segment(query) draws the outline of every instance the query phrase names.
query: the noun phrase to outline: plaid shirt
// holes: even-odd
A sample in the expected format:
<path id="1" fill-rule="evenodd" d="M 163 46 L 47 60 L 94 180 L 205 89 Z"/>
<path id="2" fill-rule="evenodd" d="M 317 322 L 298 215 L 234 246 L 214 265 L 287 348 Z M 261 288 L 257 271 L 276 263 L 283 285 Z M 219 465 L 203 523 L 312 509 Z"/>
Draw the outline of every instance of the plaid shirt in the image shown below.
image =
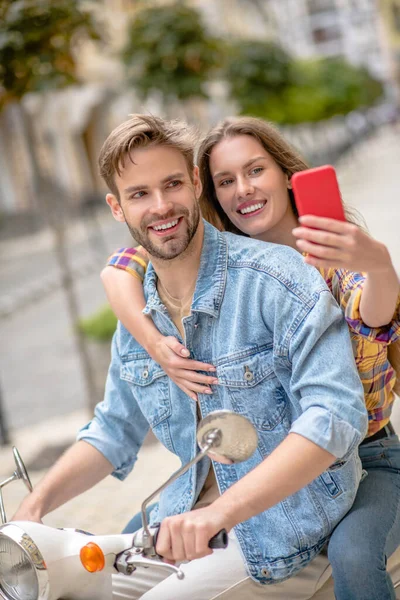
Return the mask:
<path id="1" fill-rule="evenodd" d="M 395 396 L 393 390 L 396 380 L 396 373 L 388 359 L 388 345 L 400 339 L 400 296 L 398 300 L 394 318 L 388 325 L 378 328 L 372 328 L 365 325 L 361 319 L 360 310 L 360 301 L 365 278 L 362 274 L 354 273 L 341 269 L 319 269 L 336 300 L 342 309 L 349 327 L 357 369 L 364 388 L 365 400 L 369 418 L 369 425 L 367 437 L 373 435 L 389 422 Z"/>
<path id="2" fill-rule="evenodd" d="M 398 301 L 394 318 L 387 326 L 379 328 L 372 328 L 365 325 L 361 319 L 360 310 L 360 300 L 365 279 L 363 275 L 340 269 L 319 269 L 334 297 L 343 311 L 349 327 L 357 369 L 364 388 L 365 400 L 369 416 L 369 426 L 367 436 L 371 436 L 385 426 L 389 421 L 395 396 L 393 390 L 396 380 L 396 374 L 388 359 L 388 345 L 400 339 L 400 296 Z M 116 251 L 108 260 L 107 264 L 127 271 L 143 282 L 148 260 L 143 252 L 143 247 L 133 248 L 122 248 Z"/>
<path id="3" fill-rule="evenodd" d="M 143 282 L 144 276 L 147 268 L 148 260 L 143 253 L 144 252 L 143 247 L 139 246 L 135 248 L 121 248 L 115 251 L 107 260 L 107 266 L 112 266 L 126 271 Z"/>

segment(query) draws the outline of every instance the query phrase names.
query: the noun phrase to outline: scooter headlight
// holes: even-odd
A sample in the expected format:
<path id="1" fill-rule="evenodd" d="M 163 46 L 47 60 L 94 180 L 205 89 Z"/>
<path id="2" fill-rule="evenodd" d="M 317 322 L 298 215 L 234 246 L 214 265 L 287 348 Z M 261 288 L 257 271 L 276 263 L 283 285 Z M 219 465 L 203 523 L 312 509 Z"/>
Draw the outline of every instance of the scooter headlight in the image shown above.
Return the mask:
<path id="1" fill-rule="evenodd" d="M 10 524 L 0 528 L 0 598 L 6 600 L 41 600 L 45 597 L 43 593 L 47 586 L 44 581 L 44 577 L 47 579 L 45 563 L 37 547 L 29 535 L 24 532 L 19 526 Z"/>
<path id="2" fill-rule="evenodd" d="M 0 590 L 11 600 L 37 600 L 38 594 L 38 582 L 34 567 L 29 557 L 26 553 L 17 543 L 10 539 L 0 535 Z"/>

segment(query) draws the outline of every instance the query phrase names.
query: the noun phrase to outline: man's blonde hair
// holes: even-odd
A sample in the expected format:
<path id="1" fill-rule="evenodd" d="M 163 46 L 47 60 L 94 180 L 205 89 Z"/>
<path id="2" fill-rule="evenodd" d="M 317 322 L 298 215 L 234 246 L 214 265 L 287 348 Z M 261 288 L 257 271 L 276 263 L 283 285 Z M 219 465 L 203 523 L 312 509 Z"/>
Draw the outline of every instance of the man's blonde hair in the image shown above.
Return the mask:
<path id="1" fill-rule="evenodd" d="M 176 149 L 182 154 L 186 162 L 189 174 L 192 179 L 194 163 L 194 149 L 196 142 L 196 136 L 193 130 L 185 123 L 177 120 L 173 121 L 168 121 L 152 115 L 132 114 L 129 119 L 113 130 L 104 143 L 101 149 L 98 162 L 101 175 L 111 192 L 119 199 L 119 193 L 115 181 L 115 174 L 120 176 L 127 159 L 133 161 L 131 154 L 134 149 L 153 145 L 168 146 Z"/>

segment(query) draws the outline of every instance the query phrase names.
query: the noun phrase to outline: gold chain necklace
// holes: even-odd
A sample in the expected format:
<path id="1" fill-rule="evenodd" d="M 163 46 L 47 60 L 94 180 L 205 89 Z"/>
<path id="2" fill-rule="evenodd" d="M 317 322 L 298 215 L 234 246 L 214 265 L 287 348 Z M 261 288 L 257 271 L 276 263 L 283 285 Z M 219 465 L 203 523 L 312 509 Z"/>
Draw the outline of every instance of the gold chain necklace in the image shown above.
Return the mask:
<path id="1" fill-rule="evenodd" d="M 172 296 L 165 287 L 162 283 L 160 279 L 158 279 L 158 284 L 162 291 L 165 295 L 170 303 L 176 308 L 180 310 L 185 307 L 188 301 L 192 298 L 196 284 L 197 280 L 197 274 L 195 279 L 192 283 L 189 290 L 184 297 L 180 299 Z"/>

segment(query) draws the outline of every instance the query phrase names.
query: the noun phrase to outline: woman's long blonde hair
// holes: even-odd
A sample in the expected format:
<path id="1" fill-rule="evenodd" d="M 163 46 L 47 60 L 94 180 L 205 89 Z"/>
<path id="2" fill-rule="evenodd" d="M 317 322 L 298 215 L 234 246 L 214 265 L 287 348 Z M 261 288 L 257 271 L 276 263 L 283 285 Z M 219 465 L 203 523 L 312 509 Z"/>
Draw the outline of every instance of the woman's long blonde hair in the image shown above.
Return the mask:
<path id="1" fill-rule="evenodd" d="M 243 232 L 233 225 L 223 210 L 218 200 L 210 168 L 210 158 L 213 148 L 222 140 L 226 138 L 232 138 L 242 135 L 247 135 L 255 138 L 272 157 L 286 175 L 290 179 L 295 172 L 306 170 L 310 167 L 301 156 L 284 138 L 277 128 L 270 123 L 258 118 L 244 116 L 227 118 L 223 122 L 211 129 L 201 141 L 197 154 L 197 164 L 199 168 L 203 189 L 200 199 L 200 205 L 202 214 L 205 219 L 221 231 L 227 231 L 246 236 Z M 388 347 L 388 358 L 397 375 L 397 379 L 394 390 L 400 397 L 400 339 L 398 341 Z M 356 210 L 344 205 L 347 220 L 366 230 L 365 225 L 362 218 Z M 292 209 L 296 217 L 298 216 L 293 193 L 290 188 L 288 191 Z"/>
<path id="2" fill-rule="evenodd" d="M 203 189 L 200 199 L 200 207 L 204 218 L 219 229 L 245 235 L 233 225 L 221 207 L 217 198 L 215 188 L 210 169 L 210 156 L 213 149 L 222 139 L 236 137 L 242 135 L 248 135 L 256 139 L 272 157 L 289 179 L 294 173 L 310 168 L 302 158 L 282 136 L 273 125 L 263 120 L 251 117 L 230 117 L 212 129 L 202 140 L 197 153 L 197 164 L 199 168 Z M 298 215 L 292 190 L 288 190 L 292 209 L 297 217 Z"/>

